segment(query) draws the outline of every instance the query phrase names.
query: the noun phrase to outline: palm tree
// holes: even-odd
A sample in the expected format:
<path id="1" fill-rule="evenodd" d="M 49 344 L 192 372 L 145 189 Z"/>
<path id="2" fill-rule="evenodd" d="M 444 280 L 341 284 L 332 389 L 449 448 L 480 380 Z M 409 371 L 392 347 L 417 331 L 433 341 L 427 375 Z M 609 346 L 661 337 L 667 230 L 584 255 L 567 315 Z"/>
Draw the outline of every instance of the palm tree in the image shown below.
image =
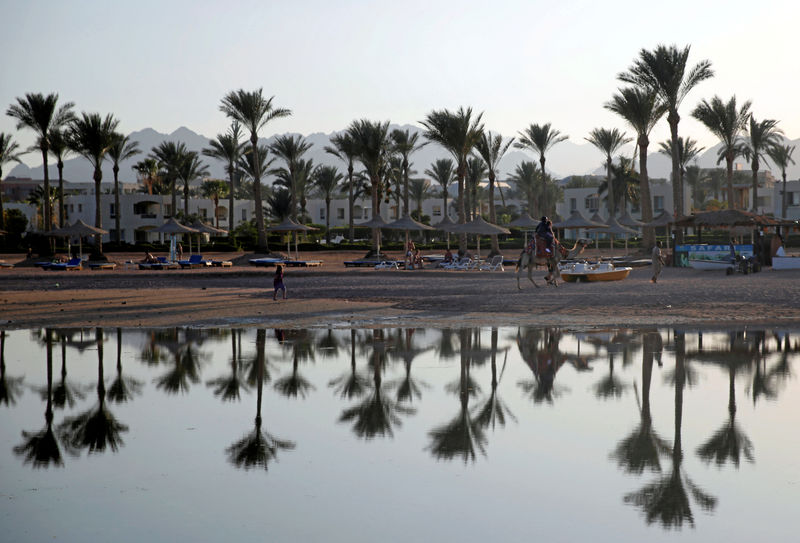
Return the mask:
<path id="1" fill-rule="evenodd" d="M 325 201 L 326 211 L 325 215 L 326 223 L 326 243 L 330 245 L 330 203 L 333 195 L 339 192 L 343 176 L 335 166 L 324 166 L 320 165 L 314 170 L 313 179 L 315 185 Z"/>
<path id="2" fill-rule="evenodd" d="M 771 119 L 767 119 L 760 121 L 756 121 L 755 117 L 751 114 L 749 118 L 748 136 L 740 146 L 741 152 L 745 159 L 751 161 L 752 177 L 752 211 L 757 213 L 758 205 L 758 172 L 761 159 L 766 165 L 769 149 L 782 145 L 782 137 L 783 131 L 777 127 L 778 121 Z"/>
<path id="3" fill-rule="evenodd" d="M 539 172 L 536 164 L 531 161 L 523 161 L 516 166 L 515 170 L 508 178 L 515 183 L 517 191 L 526 197 L 528 206 L 527 212 L 532 216 L 536 216 L 538 209 L 536 206 L 536 195 L 538 191 Z"/>
<path id="4" fill-rule="evenodd" d="M 291 195 L 288 190 L 282 187 L 279 187 L 272 191 L 267 197 L 267 204 L 270 216 L 281 221 L 290 216 L 291 210 Z"/>
<path id="5" fill-rule="evenodd" d="M 781 217 L 785 219 L 787 211 L 787 194 L 786 190 L 787 176 L 786 171 L 790 164 L 795 164 L 795 160 L 791 157 L 796 147 L 788 145 L 776 145 L 769 148 L 767 152 L 774 163 L 781 171 L 783 185 L 782 186 L 782 194 Z M 0 205 L 0 213 L 3 211 Z"/>
<path id="6" fill-rule="evenodd" d="M 116 134 L 115 140 L 108 150 L 107 155 L 113 166 L 114 182 L 115 240 L 118 245 L 121 241 L 120 221 L 121 211 L 119 197 L 119 182 L 118 177 L 120 163 L 133 157 L 141 152 L 138 148 L 138 142 L 130 141 L 128 136 L 120 134 Z"/>
<path id="7" fill-rule="evenodd" d="M 191 182 L 208 174 L 208 166 L 201 161 L 197 152 L 193 151 L 188 151 L 182 158 L 177 173 L 179 179 L 183 181 L 184 211 L 184 216 L 187 220 L 189 216 L 189 186 Z"/>
<path id="8" fill-rule="evenodd" d="M 302 156 L 313 146 L 300 135 L 287 135 L 277 136 L 270 146 L 270 150 L 278 157 L 285 161 L 288 174 L 287 179 L 288 183 L 287 187 L 292 195 L 292 209 L 291 218 L 296 220 L 299 201 L 297 193 L 298 186 L 298 181 L 296 177 Z"/>
<path id="9" fill-rule="evenodd" d="M 256 168 L 251 172 L 253 179 L 258 250 L 263 251 L 268 251 L 263 213 L 261 189 L 261 176 L 263 172 L 260 168 L 262 162 L 259 157 L 260 150 L 258 146 L 258 131 L 266 125 L 271 120 L 291 115 L 291 110 L 272 107 L 273 96 L 268 99 L 263 96 L 261 87 L 256 91 L 247 92 L 242 89 L 228 93 L 222 100 L 220 110 L 233 120 L 237 121 L 250 131 L 251 154 L 255 157 L 252 163 Z"/>
<path id="10" fill-rule="evenodd" d="M 54 387 L 52 394 L 54 407 L 58 409 L 63 409 L 67 407 L 72 408 L 78 399 L 83 400 L 85 395 L 79 386 L 74 385 L 67 380 L 66 354 L 67 340 L 67 334 L 60 332 L 61 348 L 61 376 L 60 380 Z"/>
<path id="11" fill-rule="evenodd" d="M 477 216 L 481 215 L 482 210 L 478 198 L 478 190 L 480 182 L 487 176 L 487 169 L 483 160 L 472 155 L 467 162 L 467 174 L 465 180 L 465 188 L 467 215 L 467 219 L 472 220 Z"/>
<path id="12" fill-rule="evenodd" d="M 637 143 L 639 155 L 639 170 L 642 218 L 643 222 L 648 223 L 653 220 L 653 210 L 647 166 L 649 135 L 652 129 L 666 111 L 667 107 L 659 98 L 656 92 L 636 87 L 628 87 L 618 91 L 604 107 L 622 117 L 633 129 L 637 134 Z M 645 227 L 643 233 L 643 246 L 649 247 L 655 244 L 655 232 L 653 227 Z"/>
<path id="13" fill-rule="evenodd" d="M 46 231 L 51 229 L 52 225 L 48 226 L 43 223 L 43 210 L 45 206 L 45 202 L 49 202 L 51 204 L 57 199 L 58 193 L 56 188 L 51 188 L 49 195 L 45 195 L 44 190 L 42 186 L 36 186 L 28 195 L 25 202 L 33 206 L 34 206 L 36 214 L 36 223 L 41 226 L 42 230 Z"/>
<path id="14" fill-rule="evenodd" d="M 412 179 L 410 182 L 409 192 L 411 197 L 416 205 L 417 219 L 422 223 L 422 205 L 425 200 L 432 196 L 432 193 L 429 180 L 425 179 Z"/>
<path id="15" fill-rule="evenodd" d="M 617 129 L 595 128 L 590 132 L 590 136 L 585 139 L 606 155 L 607 180 L 608 190 L 608 209 L 610 218 L 615 217 L 615 205 L 616 203 L 611 176 L 611 170 L 613 162 L 613 155 L 624 145 L 633 140 Z"/>
<path id="16" fill-rule="evenodd" d="M 209 147 L 202 150 L 202 154 L 208 157 L 217 159 L 226 163 L 226 168 L 230 185 L 228 193 L 229 195 L 229 215 L 228 224 L 229 236 L 233 237 L 234 223 L 234 211 L 235 203 L 234 199 L 235 189 L 235 180 L 238 173 L 238 163 L 246 143 L 240 141 L 241 135 L 241 127 L 239 123 L 234 121 L 226 134 L 217 134 L 216 139 L 209 141 Z"/>
<path id="17" fill-rule="evenodd" d="M 204 181 L 201 187 L 201 193 L 204 198 L 211 199 L 214 205 L 214 214 L 216 227 L 219 228 L 219 216 L 218 211 L 220 199 L 229 194 L 230 189 L 230 185 L 221 180 L 213 179 Z"/>
<path id="18" fill-rule="evenodd" d="M 424 173 L 429 176 L 442 187 L 443 208 L 442 215 L 446 219 L 449 216 L 447 203 L 448 195 L 448 187 L 456 178 L 456 174 L 453 161 L 449 159 L 438 159 L 432 163 L 430 169 L 426 169 Z"/>
<path id="19" fill-rule="evenodd" d="M 140 180 L 146 188 L 148 194 L 153 194 L 154 185 L 160 182 L 159 173 L 159 164 L 157 159 L 153 158 L 145 158 L 135 164 L 132 168 L 137 174 Z"/>
<path id="20" fill-rule="evenodd" d="M 458 183 L 458 221 L 461 225 L 466 222 L 465 203 L 465 180 L 467 172 L 467 162 L 469 156 L 480 140 L 483 133 L 483 125 L 481 121 L 483 113 L 478 114 L 473 119 L 473 111 L 471 107 L 467 108 L 460 107 L 455 113 L 446 109 L 431 111 L 421 123 L 426 129 L 424 136 L 429 140 L 437 143 L 452 155 L 456 165 L 456 175 Z M 460 234 L 459 239 L 459 252 L 465 252 L 467 241 L 466 234 Z"/>
<path id="21" fill-rule="evenodd" d="M 692 112 L 692 116 L 708 128 L 713 134 L 719 138 L 722 144 L 718 152 L 717 165 L 724 159 L 726 163 L 728 192 L 727 196 L 729 208 L 735 208 L 735 202 L 733 192 L 733 164 L 740 151 L 739 144 L 739 136 L 745 130 L 750 114 L 751 101 L 745 101 L 738 109 L 735 95 L 726 103 L 718 96 L 714 96 L 710 102 L 706 100 L 701 101 Z"/>
<path id="22" fill-rule="evenodd" d="M 47 158 L 50 144 L 49 138 L 51 129 L 58 129 L 67 125 L 73 118 L 72 108 L 74 104 L 70 102 L 57 106 L 58 94 L 52 92 L 46 96 L 40 93 L 27 93 L 24 98 L 16 97 L 17 103 L 9 106 L 6 113 L 10 117 L 17 119 L 17 129 L 27 127 L 34 131 L 37 137 L 38 146 L 41 151 L 43 160 L 44 187 L 45 193 L 49 193 L 50 188 Z M 45 224 L 52 224 L 52 209 L 46 203 L 44 215 Z"/>
<path id="23" fill-rule="evenodd" d="M 239 158 L 238 168 L 246 180 L 249 179 L 253 185 L 254 199 L 257 203 L 256 214 L 256 227 L 258 228 L 259 215 L 264 222 L 262 197 L 261 176 L 269 170 L 269 166 L 273 164 L 275 158 L 269 157 L 269 148 L 265 145 L 260 145 L 255 155 L 252 151 L 252 148 L 246 150 L 243 155 Z M 266 231 L 264 228 L 264 237 L 263 241 L 259 241 L 258 251 L 269 253 L 270 250 L 266 236 Z"/>
<path id="24" fill-rule="evenodd" d="M 377 122 L 361 119 L 352 122 L 347 131 L 348 135 L 354 142 L 356 149 L 356 157 L 364 168 L 369 178 L 372 195 L 372 218 L 380 215 L 380 199 L 384 182 L 384 175 L 390 151 L 391 141 L 388 130 L 389 122 Z M 379 242 L 380 230 L 376 228 L 373 231 L 373 250 L 377 253 L 379 249 Z"/>
<path id="25" fill-rule="evenodd" d="M 349 230 L 348 237 L 351 244 L 354 239 L 354 220 L 353 216 L 354 208 L 354 164 L 357 158 L 357 148 L 355 140 L 347 133 L 331 136 L 330 140 L 332 145 L 324 147 L 326 152 L 335 156 L 341 160 L 347 163 L 348 191 L 348 218 Z"/>
<path id="26" fill-rule="evenodd" d="M 64 158 L 71 151 L 68 146 L 67 138 L 64 130 L 60 128 L 58 129 L 51 129 L 49 137 L 49 152 L 57 161 L 57 167 L 59 179 L 58 191 L 59 197 L 58 207 L 59 227 L 65 227 L 65 210 L 64 203 L 63 178 Z"/>
<path id="27" fill-rule="evenodd" d="M 494 191 L 500 162 L 514 141 L 514 137 L 504 142 L 503 137 L 499 134 L 495 135 L 486 130 L 482 135 L 476 146 L 476 150 L 478 154 L 484 162 L 487 170 L 489 183 L 488 185 L 489 197 L 489 222 L 496 223 L 497 221 L 494 197 Z M 499 253 L 499 244 L 497 235 L 491 235 L 491 248 L 490 257 Z"/>
<path id="28" fill-rule="evenodd" d="M 241 354 L 241 350 L 237 348 L 237 335 L 240 340 L 241 334 L 241 330 L 233 329 L 231 334 L 232 346 L 231 371 L 229 375 L 224 375 L 212 380 L 207 381 L 206 385 L 213 389 L 214 395 L 224 401 L 239 401 L 242 389 L 248 392 L 248 386 L 246 382 L 242 377 L 240 373 L 242 368 Z M 258 371 L 258 364 L 255 369 Z M 261 366 L 263 371 L 263 363 Z"/>
<path id="29" fill-rule="evenodd" d="M 712 77 L 714 73 L 709 60 L 704 60 L 688 70 L 687 62 L 690 50 L 690 45 L 680 50 L 674 45 L 669 46 L 659 45 L 652 52 L 645 49 L 640 50 L 639 56 L 628 70 L 618 75 L 619 80 L 656 93 L 668 109 L 667 121 L 670 125 L 671 141 L 678 141 L 678 124 L 680 120 L 678 109 L 682 102 L 690 91 L 701 82 Z M 678 149 L 674 147 L 672 157 L 672 171 L 674 215 L 679 217 L 684 214 L 683 195 L 680 177 L 680 169 Z"/>
<path id="30" fill-rule="evenodd" d="M 21 157 L 24 152 L 18 152 L 19 144 L 13 141 L 11 135 L 0 132 L 0 183 L 2 183 L 2 170 L 4 165 L 13 162 L 21 163 Z M 0 185 L 0 229 L 4 229 L 3 199 L 2 201 L 2 188 Z"/>
<path id="31" fill-rule="evenodd" d="M 73 119 L 70 123 L 68 131 L 69 146 L 73 151 L 89 160 L 94 169 L 93 177 L 95 184 L 95 227 L 102 228 L 101 199 L 102 164 L 108 150 L 113 146 L 117 136 L 115 131 L 119 123 L 110 113 L 104 119 L 97 113 L 82 113 L 81 117 Z M 96 251 L 102 255 L 102 235 L 97 234 L 96 239 Z"/>
<path id="32" fill-rule="evenodd" d="M 545 154 L 557 144 L 568 139 L 568 135 L 562 135 L 559 130 L 552 129 L 550 122 L 542 125 L 532 124 L 523 131 L 519 132 L 520 137 L 519 141 L 515 143 L 515 148 L 527 149 L 539 154 L 539 161 L 543 179 L 546 174 L 545 164 L 546 159 Z"/>
<path id="33" fill-rule="evenodd" d="M 368 378 L 362 376 L 357 372 L 356 363 L 356 343 L 357 335 L 356 330 L 351 328 L 350 333 L 350 337 L 351 367 L 350 371 L 345 373 L 340 376 L 329 381 L 329 386 L 333 388 L 335 393 L 342 399 L 349 399 L 360 398 L 367 390 L 370 383 Z"/>
<path id="34" fill-rule="evenodd" d="M 697 146 L 698 142 L 688 137 L 687 138 L 679 137 L 677 146 L 678 164 L 680 169 L 678 178 L 683 188 L 683 180 L 686 173 L 686 169 L 690 162 L 694 161 L 705 148 Z M 671 157 L 673 153 L 673 140 L 669 139 L 667 141 L 659 143 L 659 153 Z"/>
<path id="35" fill-rule="evenodd" d="M 391 137 L 393 141 L 393 151 L 399 155 L 402 159 L 401 166 L 404 186 L 403 197 L 404 210 L 403 208 L 403 216 L 409 216 L 409 175 L 410 163 L 409 159 L 412 154 L 425 146 L 429 142 L 419 142 L 419 132 L 411 133 L 408 129 L 404 130 L 396 129 L 391 132 Z"/>
<path id="36" fill-rule="evenodd" d="M 117 353 L 116 367 L 117 373 L 108 390 L 106 395 L 109 400 L 116 403 L 124 403 L 130 400 L 135 396 L 141 393 L 143 383 L 137 379 L 131 376 L 124 376 L 122 370 L 122 328 L 116 328 L 116 345 Z"/>
<path id="37" fill-rule="evenodd" d="M 479 427 L 486 429 L 490 427 L 494 430 L 497 424 L 504 427 L 506 423 L 506 417 L 516 421 L 516 418 L 507 406 L 497 394 L 497 389 L 499 382 L 502 378 L 505 367 L 505 362 L 498 378 L 497 371 L 496 358 L 497 352 L 498 332 L 498 328 L 492 328 L 491 333 L 491 371 L 492 375 L 490 396 L 486 400 L 482 406 L 478 406 L 475 411 L 475 421 Z"/>
<path id="38" fill-rule="evenodd" d="M 151 158 L 156 159 L 170 187 L 171 195 L 171 217 L 177 215 L 177 199 L 176 182 L 179 176 L 179 171 L 182 163 L 188 151 L 184 143 L 180 142 L 166 141 L 151 149 Z"/>

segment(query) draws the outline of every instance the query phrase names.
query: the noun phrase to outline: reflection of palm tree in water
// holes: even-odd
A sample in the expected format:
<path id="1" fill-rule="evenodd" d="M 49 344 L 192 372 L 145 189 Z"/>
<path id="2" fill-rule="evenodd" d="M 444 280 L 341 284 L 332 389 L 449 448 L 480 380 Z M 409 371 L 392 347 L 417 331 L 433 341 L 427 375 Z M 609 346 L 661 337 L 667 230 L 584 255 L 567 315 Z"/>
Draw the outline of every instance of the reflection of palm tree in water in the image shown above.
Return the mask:
<path id="1" fill-rule="evenodd" d="M 609 373 L 598 382 L 595 386 L 595 396 L 600 399 L 620 398 L 628 387 L 614 375 L 614 352 L 609 352 Z"/>
<path id="2" fill-rule="evenodd" d="M 357 335 L 355 329 L 351 329 L 350 332 L 351 337 L 350 342 L 351 366 L 350 371 L 345 373 L 329 382 L 329 386 L 334 388 L 334 391 L 343 399 L 349 399 L 360 398 L 366 391 L 370 381 L 357 373 L 356 362 L 356 341 Z"/>
<path id="3" fill-rule="evenodd" d="M 315 388 L 306 378 L 299 373 L 299 362 L 302 360 L 314 360 L 312 336 L 309 330 L 293 330 L 284 332 L 287 338 L 283 344 L 291 349 L 292 355 L 292 373 L 289 375 L 276 380 L 274 387 L 280 393 L 288 398 L 306 397 L 307 393 Z"/>
<path id="4" fill-rule="evenodd" d="M 214 395 L 224 401 L 240 401 L 241 390 L 249 391 L 247 384 L 243 379 L 241 375 L 242 362 L 240 358 L 242 353 L 237 350 L 237 337 L 241 338 L 241 330 L 232 330 L 231 337 L 232 348 L 231 365 L 231 371 L 229 375 L 224 375 L 214 379 L 210 380 L 206 383 L 208 387 L 213 388 Z M 265 367 L 261 366 L 261 377 L 263 382 L 264 371 Z M 258 365 L 257 361 L 253 361 L 253 366 L 258 372 Z"/>
<path id="5" fill-rule="evenodd" d="M 675 433 L 671 456 L 672 466 L 670 474 L 660 478 L 637 491 L 624 495 L 624 502 L 642 509 L 647 525 L 657 521 L 665 528 L 680 528 L 685 521 L 694 527 L 694 517 L 689 496 L 705 510 L 711 511 L 716 507 L 717 499 L 706 493 L 689 479 L 682 469 L 683 456 L 681 442 L 681 433 L 683 398 L 683 391 L 686 384 L 685 375 L 685 343 L 683 334 L 675 332 L 675 357 L 676 361 L 675 380 Z"/>
<path id="6" fill-rule="evenodd" d="M 517 343 L 521 356 L 532 371 L 534 376 L 533 380 L 520 381 L 518 384 L 526 395 L 530 396 L 535 403 L 547 402 L 552 404 L 554 399 L 560 394 L 560 390 L 555 387 L 554 379 L 557 372 L 566 360 L 565 356 L 557 350 L 560 337 L 560 332 L 553 330 L 524 329 L 524 332 L 518 329 L 517 338 Z"/>
<path id="7" fill-rule="evenodd" d="M 0 329 L 0 403 L 7 406 L 15 404 L 18 396 L 22 394 L 23 386 L 24 376 L 18 377 L 7 377 L 6 370 L 4 352 L 6 332 Z"/>
<path id="8" fill-rule="evenodd" d="M 24 439 L 23 443 L 17 446 L 13 450 L 16 455 L 23 457 L 25 464 L 31 463 L 34 468 L 48 468 L 52 464 L 58 467 L 64 466 L 59 445 L 53 430 L 53 411 L 52 392 L 53 388 L 52 369 L 52 333 L 50 329 L 45 330 L 46 354 L 47 382 L 45 397 L 46 401 L 45 419 L 46 423 L 45 428 L 38 432 L 31 432 L 23 431 L 22 435 Z"/>
<path id="9" fill-rule="evenodd" d="M 60 333 L 61 356 L 61 380 L 53 387 L 53 406 L 58 409 L 63 409 L 68 406 L 71 408 L 75 405 L 76 399 L 83 400 L 85 396 L 84 392 L 78 387 L 71 384 L 67 379 L 66 356 L 67 339 L 66 334 Z"/>
<path id="10" fill-rule="evenodd" d="M 438 459 L 450 460 L 460 456 L 465 464 L 469 461 L 475 461 L 478 452 L 485 456 L 485 445 L 487 441 L 482 425 L 472 419 L 469 409 L 470 387 L 470 359 L 467 351 L 471 348 L 469 331 L 461 331 L 460 389 L 459 394 L 461 408 L 458 414 L 448 423 L 429 432 L 431 443 L 427 449 Z"/>
<path id="11" fill-rule="evenodd" d="M 661 472 L 659 455 L 669 453 L 669 444 L 657 435 L 652 426 L 650 407 L 650 392 L 654 353 L 661 351 L 661 338 L 659 332 L 644 332 L 643 336 L 642 365 L 642 396 L 640 408 L 640 423 L 628 436 L 619 442 L 611 457 L 616 460 L 619 467 L 630 473 L 640 474 L 646 469 L 655 472 Z"/>
<path id="12" fill-rule="evenodd" d="M 418 381 L 412 377 L 411 370 L 413 360 L 418 356 L 431 348 L 420 348 L 414 347 L 412 339 L 415 329 L 398 329 L 398 337 L 396 342 L 401 348 L 389 351 L 390 356 L 402 360 L 405 370 L 404 377 L 389 386 L 397 386 L 397 392 L 396 397 L 398 402 L 406 402 L 410 403 L 415 399 L 421 399 L 423 387 L 427 388 L 429 385 L 422 381 Z"/>
<path id="13" fill-rule="evenodd" d="M 498 378 L 497 373 L 496 360 L 498 336 L 498 332 L 497 328 L 492 328 L 491 333 L 491 392 L 489 396 L 482 405 L 477 406 L 474 412 L 475 420 L 476 424 L 482 428 L 486 428 L 490 427 L 494 430 L 497 423 L 501 426 L 505 426 L 507 416 L 516 422 L 516 418 L 497 394 L 497 388 L 505 367 L 505 359 L 503 365 L 503 370 Z"/>
<path id="14" fill-rule="evenodd" d="M 120 434 L 128 431 L 128 427 L 117 421 L 111 412 L 105 407 L 105 390 L 103 366 L 103 341 L 102 330 L 98 327 L 96 334 L 98 361 L 97 406 L 79 415 L 67 418 L 58 427 L 60 436 L 69 447 L 76 450 L 88 448 L 89 453 L 105 451 L 106 447 L 110 447 L 112 451 L 116 452 L 120 445 L 124 445 Z"/>
<path id="15" fill-rule="evenodd" d="M 256 369 L 256 378 L 257 400 L 255 424 L 255 428 L 226 449 L 229 461 L 237 467 L 247 469 L 262 467 L 266 472 L 269 462 L 276 459 L 278 451 L 294 449 L 295 442 L 278 439 L 261 429 L 262 425 L 261 411 L 263 391 L 265 359 L 266 330 L 259 328 L 256 332 L 256 361 L 254 365 Z"/>
<path id="16" fill-rule="evenodd" d="M 199 367 L 202 354 L 195 346 L 193 339 L 187 337 L 180 342 L 178 329 L 174 329 L 172 341 L 166 343 L 173 356 L 173 367 L 155 380 L 157 388 L 162 389 L 169 394 L 185 393 L 189 391 L 192 384 L 200 383 Z"/>
<path id="17" fill-rule="evenodd" d="M 142 382 L 130 376 L 124 376 L 122 372 L 122 329 L 117 327 L 116 332 L 117 361 L 116 366 L 117 373 L 115 378 L 109 387 L 107 394 L 108 399 L 116 403 L 123 403 L 128 401 L 141 393 L 142 386 Z"/>
<path id="18" fill-rule="evenodd" d="M 339 418 L 339 422 L 354 422 L 353 431 L 359 438 L 370 439 L 380 436 L 386 436 L 393 437 L 393 428 L 401 425 L 400 414 L 409 415 L 416 411 L 412 408 L 403 406 L 386 395 L 382 382 L 381 374 L 385 363 L 387 343 L 384 330 L 377 329 L 372 331 L 372 336 L 369 342 L 372 348 L 370 363 L 373 373 L 372 393 L 360 403 L 344 410 Z"/>

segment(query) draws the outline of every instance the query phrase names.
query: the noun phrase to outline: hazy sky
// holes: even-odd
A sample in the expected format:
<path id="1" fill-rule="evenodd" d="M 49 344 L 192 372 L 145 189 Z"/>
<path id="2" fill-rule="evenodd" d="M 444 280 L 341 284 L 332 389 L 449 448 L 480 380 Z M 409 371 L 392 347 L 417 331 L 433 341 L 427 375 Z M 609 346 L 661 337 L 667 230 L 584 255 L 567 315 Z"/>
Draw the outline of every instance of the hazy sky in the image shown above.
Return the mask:
<path id="1" fill-rule="evenodd" d="M 483 112 L 487 128 L 510 136 L 532 123 L 549 122 L 579 143 L 593 127 L 626 127 L 617 117 L 602 107 L 619 85 L 615 76 L 629 66 L 640 49 L 663 44 L 693 45 L 689 62 L 710 59 L 717 76 L 694 89 L 682 108 L 681 132 L 709 146 L 717 142 L 688 115 L 698 100 L 718 94 L 752 100 L 756 118 L 777 118 L 789 138 L 800 138 L 800 109 L 796 39 L 800 9 L 794 2 L 729 2 L 520 1 L 302 1 L 82 1 L 0 0 L 0 105 L 3 113 L 16 97 L 28 92 L 58 92 L 61 100 L 75 101 L 77 111 L 114 113 L 125 133 L 148 127 L 168 133 L 183 125 L 208 136 L 224 131 L 229 123 L 218 109 L 220 98 L 229 90 L 262 88 L 277 106 L 291 108 L 293 116 L 269 124 L 263 134 L 329 132 L 346 127 L 355 117 L 415 124 L 431 110 L 466 105 Z M 16 130 L 14 120 L 2 114 L 0 128 L 26 145 L 34 142 L 30 130 Z M 669 136 L 665 119 L 651 136 L 657 142 Z M 42 161 L 29 155 L 26 161 L 32 165 Z"/>

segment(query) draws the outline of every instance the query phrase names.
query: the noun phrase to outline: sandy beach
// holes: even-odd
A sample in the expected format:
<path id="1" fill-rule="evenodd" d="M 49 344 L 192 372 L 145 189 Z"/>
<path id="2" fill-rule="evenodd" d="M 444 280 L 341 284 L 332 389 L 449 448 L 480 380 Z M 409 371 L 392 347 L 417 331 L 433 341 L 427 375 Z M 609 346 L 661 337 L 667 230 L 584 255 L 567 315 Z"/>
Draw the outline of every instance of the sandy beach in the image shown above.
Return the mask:
<path id="1" fill-rule="evenodd" d="M 544 269 L 534 275 L 541 288 L 536 288 L 523 277 L 519 291 L 512 267 L 504 272 L 463 272 L 431 270 L 406 271 L 345 268 L 342 261 L 360 257 L 363 253 L 335 252 L 303 253 L 299 257 L 325 261 L 320 268 L 288 268 L 286 274 L 289 299 L 272 301 L 272 268 L 257 268 L 246 264 L 246 254 L 205 254 L 212 258 L 237 259 L 242 263 L 231 268 L 149 271 L 127 268 L 121 263 L 138 255 L 111 255 L 120 264 L 115 271 L 46 272 L 37 268 L 0 269 L 0 326 L 7 328 L 109 326 L 134 327 L 193 326 L 261 326 L 294 328 L 316 326 L 474 326 L 478 325 L 647 326 L 653 325 L 742 326 L 753 324 L 800 325 L 800 271 L 766 271 L 746 276 L 666 267 L 657 285 L 650 282 L 650 268 L 635 268 L 623 282 L 563 284 L 557 288 L 543 286 Z M 10 263 L 20 261 L 20 256 L 0 256 Z"/>

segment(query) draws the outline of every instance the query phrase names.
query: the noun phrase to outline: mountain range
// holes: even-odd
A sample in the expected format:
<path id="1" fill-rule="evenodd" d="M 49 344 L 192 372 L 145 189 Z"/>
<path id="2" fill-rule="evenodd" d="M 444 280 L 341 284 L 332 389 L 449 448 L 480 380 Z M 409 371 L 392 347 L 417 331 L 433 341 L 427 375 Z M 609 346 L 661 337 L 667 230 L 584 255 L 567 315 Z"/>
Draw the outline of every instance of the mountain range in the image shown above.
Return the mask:
<path id="1" fill-rule="evenodd" d="M 568 140 L 553 147 L 546 156 L 548 171 L 557 179 L 572 175 L 605 174 L 603 155 L 589 143 Z M 138 143 L 143 153 L 121 163 L 120 178 L 122 182 L 135 182 L 135 174 L 131 167 L 162 142 L 171 140 L 184 143 L 189 150 L 199 152 L 208 145 L 210 138 L 194 132 L 186 127 L 181 127 L 169 134 L 159 133 L 150 127 L 130 133 L 130 139 Z M 335 133 L 312 133 L 305 137 L 313 146 L 304 157 L 313 159 L 315 164 L 335 165 L 345 170 L 343 163 L 323 150 Z M 81 157 L 73 156 L 64 161 L 64 179 L 74 182 L 92 182 L 93 171 L 88 161 Z M 449 158 L 449 154 L 436 144 L 428 144 L 412 156 L 412 168 L 418 171 L 417 176 L 424 176 L 423 172 L 438 158 Z M 500 178 L 506 177 L 521 161 L 528 160 L 538 163 L 538 155 L 512 147 L 500 163 Z M 655 152 L 648 155 L 648 171 L 651 178 L 668 178 L 671 168 L 671 161 L 668 156 Z M 7 174 L 13 177 L 42 179 L 41 165 L 30 167 L 25 164 L 18 164 Z M 704 168 L 716 167 L 718 145 L 704 151 L 697 159 L 697 164 Z M 203 157 L 213 178 L 226 179 L 223 162 Z M 788 179 L 800 178 L 800 159 L 797 164 L 787 170 Z M 103 168 L 103 182 L 113 182 L 111 164 L 107 162 Z M 391 129 L 408 129 L 412 132 L 422 132 L 421 128 L 410 125 L 391 125 Z M 50 179 L 57 179 L 56 165 L 48 161 Z M 629 145 L 622 149 L 622 155 L 631 156 L 634 148 Z M 258 140 L 263 144 L 271 143 L 276 135 Z M 800 148 L 800 139 L 788 142 Z M 743 169 L 749 169 L 749 165 L 739 158 Z M 780 172 L 773 170 L 773 175 L 780 178 Z M 657 148 L 656 142 L 650 148 Z"/>

